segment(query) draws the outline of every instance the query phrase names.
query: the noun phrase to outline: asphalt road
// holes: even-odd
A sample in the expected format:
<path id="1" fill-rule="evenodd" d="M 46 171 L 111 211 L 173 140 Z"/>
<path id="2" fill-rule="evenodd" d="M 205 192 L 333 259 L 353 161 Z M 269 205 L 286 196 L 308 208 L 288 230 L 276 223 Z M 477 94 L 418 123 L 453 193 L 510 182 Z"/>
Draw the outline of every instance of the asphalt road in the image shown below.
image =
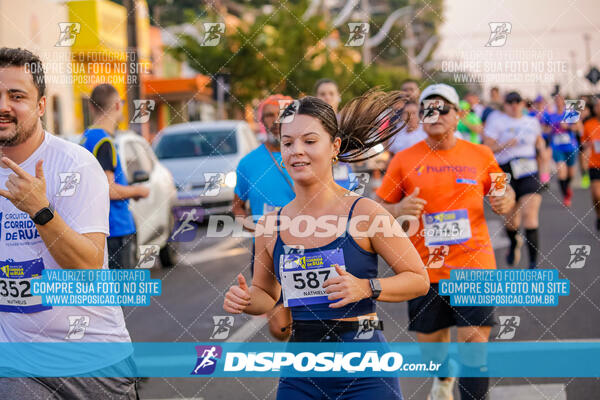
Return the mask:
<path id="1" fill-rule="evenodd" d="M 540 224 L 542 256 L 538 267 L 558 269 L 562 278 L 570 281 L 570 296 L 561 297 L 558 307 L 498 307 L 495 315 L 520 316 L 520 324 L 512 341 L 545 341 L 600 340 L 600 276 L 597 271 L 600 260 L 599 234 L 594 229 L 594 216 L 588 190 L 576 189 L 572 209 L 567 209 L 562 206 L 555 182 L 550 191 L 544 191 Z M 151 277 L 162 279 L 162 296 L 153 299 L 149 307 L 124 308 L 127 324 L 134 341 L 208 342 L 213 329 L 213 316 L 225 315 L 222 309 L 223 295 L 241 270 L 249 280 L 250 240 L 206 238 L 204 226 L 199 228 L 195 242 L 179 243 L 180 262 L 172 269 L 153 269 Z M 275 399 L 277 380 L 273 378 L 226 379 L 222 378 L 152 378 L 142 381 L 140 394 L 143 399 Z M 510 378 L 495 378 L 491 380 L 492 389 L 491 400 L 514 399 L 566 399 L 573 400 L 598 398 L 600 391 L 600 380 L 561 378 L 546 379 Z M 380 317 L 385 321 L 387 341 L 413 342 L 416 338 L 405 330 L 408 323 L 406 304 L 391 304 L 381 303 L 378 308 Z M 247 322 L 251 320 L 260 327 L 262 320 L 243 315 L 236 316 L 230 338 L 247 337 L 247 341 L 272 342 L 265 325 L 257 331 L 249 330 Z M 499 267 L 503 267 L 507 241 L 499 218 L 490 212 L 488 221 Z M 432 381 L 426 378 L 400 379 L 405 399 L 425 399 Z M 579 269 L 566 269 L 570 256 L 569 245 L 590 245 L 592 249 L 584 267 Z M 384 261 L 380 261 L 380 275 L 387 276 L 391 271 Z M 520 268 L 526 268 L 526 251 L 524 250 Z M 494 341 L 499 328 L 495 326 L 491 334 Z M 455 398 L 460 398 L 456 389 Z"/>

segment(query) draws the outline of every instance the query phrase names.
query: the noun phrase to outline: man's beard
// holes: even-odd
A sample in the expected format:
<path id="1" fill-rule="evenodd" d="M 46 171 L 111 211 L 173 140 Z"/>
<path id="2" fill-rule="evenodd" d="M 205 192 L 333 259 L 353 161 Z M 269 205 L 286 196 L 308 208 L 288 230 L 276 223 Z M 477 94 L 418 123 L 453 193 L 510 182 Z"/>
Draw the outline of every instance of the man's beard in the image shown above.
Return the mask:
<path id="1" fill-rule="evenodd" d="M 36 129 L 36 125 L 35 121 L 31 127 L 26 127 L 21 124 L 19 124 L 15 117 L 13 119 L 15 126 L 13 134 L 7 138 L 0 137 L 0 147 L 13 147 L 21 144 L 28 140 L 34 133 Z M 0 136 L 2 131 L 0 130 Z"/>
<path id="2" fill-rule="evenodd" d="M 266 124 L 264 124 L 266 130 L 267 138 L 267 142 L 271 145 L 275 147 L 279 147 L 280 145 L 280 139 L 279 135 L 280 131 L 280 125 L 276 123 L 274 123 L 269 127 L 268 128 Z"/>

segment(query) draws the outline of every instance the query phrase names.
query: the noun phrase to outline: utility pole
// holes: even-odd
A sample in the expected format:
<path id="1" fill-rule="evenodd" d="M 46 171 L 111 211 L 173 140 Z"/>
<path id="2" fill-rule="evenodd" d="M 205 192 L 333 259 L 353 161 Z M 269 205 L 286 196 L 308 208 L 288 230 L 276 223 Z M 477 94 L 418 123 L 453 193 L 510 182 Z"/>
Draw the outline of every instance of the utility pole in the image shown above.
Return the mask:
<path id="1" fill-rule="evenodd" d="M 589 69 L 591 66 L 591 58 L 590 54 L 591 54 L 590 48 L 590 44 L 591 38 L 590 34 L 586 32 L 587 33 L 584 33 L 583 37 L 585 44 L 585 69 Z"/>
<path id="2" fill-rule="evenodd" d="M 572 82 L 570 86 L 571 86 L 572 93 L 575 97 L 576 96 L 578 91 L 578 87 L 577 85 L 578 81 L 576 61 L 576 55 L 575 51 L 571 50 L 569 53 L 571 58 L 571 77 L 570 81 Z"/>
<path id="3" fill-rule="evenodd" d="M 421 78 L 421 72 L 416 62 L 415 57 L 416 39 L 414 33 L 411 19 L 414 20 L 413 16 L 413 12 L 412 12 L 406 16 L 405 31 L 405 39 L 402 43 L 406 50 L 408 72 L 411 77 L 417 78 Z M 408 6 L 412 6 L 412 1 L 409 0 Z"/>
<path id="4" fill-rule="evenodd" d="M 367 31 L 365 41 L 362 47 L 362 60 L 364 65 L 367 66 L 371 63 L 371 49 L 367 46 L 367 42 L 369 37 L 369 33 Z M 368 0 L 361 0 L 361 10 L 365 19 L 365 22 L 370 24 L 370 9 Z M 370 27 L 369 30 L 370 32 Z"/>
<path id="5" fill-rule="evenodd" d="M 124 0 L 123 3 L 127 11 L 127 95 L 129 129 L 140 135 L 142 134 L 142 127 L 140 123 L 131 123 L 135 110 L 134 99 L 141 99 L 141 86 L 138 67 L 139 59 L 137 43 L 136 3 L 135 0 Z"/>

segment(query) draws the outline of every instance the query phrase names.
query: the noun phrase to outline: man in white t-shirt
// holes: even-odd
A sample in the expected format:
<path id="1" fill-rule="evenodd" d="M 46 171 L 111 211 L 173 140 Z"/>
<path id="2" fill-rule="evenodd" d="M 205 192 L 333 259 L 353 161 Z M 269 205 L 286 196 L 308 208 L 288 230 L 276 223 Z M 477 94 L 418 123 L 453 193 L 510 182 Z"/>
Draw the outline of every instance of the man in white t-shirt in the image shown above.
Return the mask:
<path id="1" fill-rule="evenodd" d="M 45 83 L 41 61 L 38 57 L 23 49 L 0 48 L 0 338 L 0 342 L 123 342 L 127 344 L 130 340 L 121 308 L 109 306 L 68 306 L 54 307 L 42 305 L 41 297 L 30 295 L 31 280 L 42 275 L 43 269 L 107 269 L 106 237 L 108 233 L 109 196 L 107 179 L 94 156 L 82 147 L 58 138 L 43 130 L 40 119 L 46 110 Z M 135 399 L 137 395 L 135 378 L 0 378 L 0 398 L 74 398 L 101 399 L 111 392 L 112 398 Z M 88 373 L 117 365 L 134 368 L 130 359 L 131 344 L 118 352 L 109 351 L 85 355 L 60 354 L 51 367 L 56 376 Z M 0 376 L 23 376 L 23 371 L 33 376 L 47 370 L 46 358 L 26 352 L 10 357 L 0 357 Z"/>
<path id="2" fill-rule="evenodd" d="M 496 111 L 488 118 L 484 132 L 484 143 L 492 149 L 499 164 L 503 171 L 512 174 L 510 183 L 516 194 L 517 202 L 510 213 L 506 215 L 506 231 L 511 243 L 507 258 L 507 263 L 512 266 L 518 264 L 520 260 L 520 250 L 523 241 L 518 232 L 521 225 L 524 226 L 527 245 L 529 252 L 529 268 L 536 268 L 539 251 L 538 228 L 539 224 L 539 211 L 541 203 L 541 196 L 539 192 L 541 185 L 536 158 L 536 150 L 544 148 L 541 125 L 536 118 L 523 115 L 524 103 L 518 92 L 511 92 L 506 95 L 504 106 L 505 112 Z"/>

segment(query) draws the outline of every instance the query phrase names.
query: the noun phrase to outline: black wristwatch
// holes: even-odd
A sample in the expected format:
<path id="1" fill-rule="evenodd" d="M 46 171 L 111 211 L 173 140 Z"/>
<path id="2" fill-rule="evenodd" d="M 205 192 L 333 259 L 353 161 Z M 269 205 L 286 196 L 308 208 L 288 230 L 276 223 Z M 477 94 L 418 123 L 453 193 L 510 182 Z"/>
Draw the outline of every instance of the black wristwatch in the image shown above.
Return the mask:
<path id="1" fill-rule="evenodd" d="M 380 294 L 382 289 L 381 288 L 380 281 L 377 279 L 371 279 L 369 280 L 371 291 L 372 289 L 372 295 L 369 297 L 372 299 L 376 299 L 378 298 Z"/>
<path id="2" fill-rule="evenodd" d="M 32 221 L 37 225 L 41 226 L 46 224 L 54 218 L 54 209 L 50 203 L 48 207 L 44 207 L 39 211 L 32 217 Z"/>

